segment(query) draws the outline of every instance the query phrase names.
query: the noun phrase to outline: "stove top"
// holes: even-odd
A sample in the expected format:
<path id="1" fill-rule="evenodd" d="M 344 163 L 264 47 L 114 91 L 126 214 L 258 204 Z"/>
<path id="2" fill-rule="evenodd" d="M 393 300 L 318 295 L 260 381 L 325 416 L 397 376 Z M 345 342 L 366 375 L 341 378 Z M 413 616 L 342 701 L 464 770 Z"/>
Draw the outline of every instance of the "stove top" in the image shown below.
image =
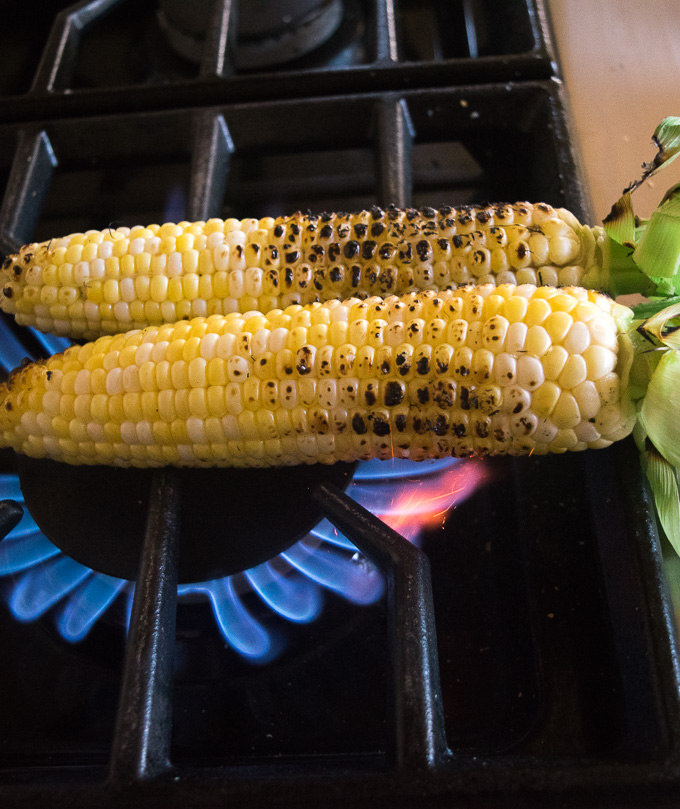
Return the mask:
<path id="1" fill-rule="evenodd" d="M 654 521 L 633 445 L 626 442 L 594 454 L 474 462 L 358 464 L 333 478 L 286 482 L 286 511 L 260 499 L 279 490 L 263 476 L 248 482 L 232 472 L 121 474 L 100 501 L 98 477 L 0 457 L 0 500 L 24 504 L 20 522 L 15 506 L 0 502 L 5 537 L 0 544 L 0 635 L 5 657 L 0 673 L 0 800 L 3 806 L 294 806 L 519 806 L 663 806 L 680 786 L 677 649 Z M 84 229 L 171 220 L 275 215 L 296 210 L 352 210 L 378 204 L 429 206 L 515 199 L 545 200 L 589 219 L 589 207 L 570 142 L 568 110 L 542 1 L 312 0 L 293 3 L 204 2 L 188 5 L 168 0 L 92 0 L 75 5 L 8 1 L 0 38 L 7 65 L 0 78 L 0 253 L 24 243 Z M 6 374 L 22 360 L 64 349 L 66 341 L 18 327 L 3 316 L 0 326 L 0 366 Z M 207 536 L 207 555 L 194 570 L 186 565 L 186 547 Z M 114 567 L 98 558 L 104 542 L 116 546 Z M 210 566 L 231 544 L 243 554 Z M 256 492 L 250 506 L 238 502 L 245 485 Z"/>

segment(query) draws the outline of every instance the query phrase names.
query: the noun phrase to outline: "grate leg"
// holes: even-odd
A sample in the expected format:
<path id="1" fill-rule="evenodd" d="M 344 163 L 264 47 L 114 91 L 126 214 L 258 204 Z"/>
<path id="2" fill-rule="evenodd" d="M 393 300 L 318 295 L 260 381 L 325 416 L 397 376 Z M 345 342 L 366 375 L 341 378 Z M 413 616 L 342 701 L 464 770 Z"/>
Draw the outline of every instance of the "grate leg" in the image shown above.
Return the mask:
<path id="1" fill-rule="evenodd" d="M 24 512 L 22 506 L 14 500 L 2 500 L 0 503 L 0 540 L 5 538 L 21 520 Z"/>
<path id="2" fill-rule="evenodd" d="M 446 742 L 439 676 L 429 560 L 421 551 L 341 491 L 329 484 L 319 484 L 314 493 L 315 500 L 324 507 L 327 518 L 382 570 L 388 581 L 389 631 L 392 675 L 390 716 L 392 724 L 392 757 L 397 767 L 423 768 L 437 766 L 448 753 Z"/>
<path id="3" fill-rule="evenodd" d="M 171 698 L 176 617 L 179 521 L 179 480 L 175 469 L 161 469 L 155 473 L 152 483 L 147 526 L 134 599 L 124 666 L 122 687 L 110 762 L 110 781 L 127 782 L 152 777 L 168 769 L 172 714 Z"/>

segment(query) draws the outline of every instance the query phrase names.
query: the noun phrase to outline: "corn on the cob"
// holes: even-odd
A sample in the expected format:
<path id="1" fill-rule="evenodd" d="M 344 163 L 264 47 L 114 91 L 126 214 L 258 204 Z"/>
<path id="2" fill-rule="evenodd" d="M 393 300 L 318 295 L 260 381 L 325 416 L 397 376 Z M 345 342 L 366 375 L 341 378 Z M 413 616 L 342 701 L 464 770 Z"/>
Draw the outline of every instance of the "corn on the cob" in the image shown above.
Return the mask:
<path id="1" fill-rule="evenodd" d="M 439 292 L 412 293 L 402 297 L 355 299 L 290 307 L 272 312 L 218 315 L 103 338 L 17 370 L 0 389 L 0 444 L 27 454 L 79 464 L 221 466 L 261 466 L 401 457 L 416 459 L 483 454 L 542 454 L 604 447 L 629 434 L 636 419 L 628 393 L 627 376 L 631 354 L 629 337 L 617 327 L 631 313 L 605 296 L 584 290 L 486 285 Z"/>
<path id="2" fill-rule="evenodd" d="M 0 306 L 21 324 L 62 335 L 89 338 L 201 316 L 258 310 L 264 313 L 291 305 L 354 297 L 401 295 L 417 290 L 450 288 L 469 283 L 528 283 L 542 285 L 575 285 L 607 289 L 602 264 L 603 229 L 581 225 L 571 213 L 545 204 L 518 203 L 442 209 L 374 209 L 353 214 L 294 215 L 275 219 L 232 219 L 91 231 L 24 247 L 3 263 Z"/>

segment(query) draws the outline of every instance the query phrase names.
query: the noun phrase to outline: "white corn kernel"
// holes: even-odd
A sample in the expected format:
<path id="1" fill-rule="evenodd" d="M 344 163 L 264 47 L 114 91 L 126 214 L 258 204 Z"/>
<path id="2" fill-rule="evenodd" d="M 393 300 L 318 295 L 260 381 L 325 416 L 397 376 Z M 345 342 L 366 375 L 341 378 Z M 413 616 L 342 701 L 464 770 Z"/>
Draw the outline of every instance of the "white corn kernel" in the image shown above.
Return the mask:
<path id="1" fill-rule="evenodd" d="M 542 384 L 545 378 L 543 368 L 540 361 L 534 357 L 526 355 L 520 357 L 517 364 L 518 370 L 518 381 L 520 386 L 529 390 L 535 390 Z"/>

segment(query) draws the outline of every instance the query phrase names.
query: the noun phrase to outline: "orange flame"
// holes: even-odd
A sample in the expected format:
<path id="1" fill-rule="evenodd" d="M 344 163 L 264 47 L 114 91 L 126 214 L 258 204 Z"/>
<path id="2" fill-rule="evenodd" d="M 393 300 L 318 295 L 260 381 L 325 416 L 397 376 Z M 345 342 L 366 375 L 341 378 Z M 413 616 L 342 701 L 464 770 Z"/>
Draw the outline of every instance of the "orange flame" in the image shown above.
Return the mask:
<path id="1" fill-rule="evenodd" d="M 488 473 L 481 461 L 463 461 L 431 477 L 424 476 L 416 480 L 404 480 L 395 486 L 395 493 L 389 508 L 381 511 L 378 515 L 385 523 L 404 536 L 415 541 L 422 531 L 444 526 L 449 510 L 465 500 L 487 479 Z"/>

